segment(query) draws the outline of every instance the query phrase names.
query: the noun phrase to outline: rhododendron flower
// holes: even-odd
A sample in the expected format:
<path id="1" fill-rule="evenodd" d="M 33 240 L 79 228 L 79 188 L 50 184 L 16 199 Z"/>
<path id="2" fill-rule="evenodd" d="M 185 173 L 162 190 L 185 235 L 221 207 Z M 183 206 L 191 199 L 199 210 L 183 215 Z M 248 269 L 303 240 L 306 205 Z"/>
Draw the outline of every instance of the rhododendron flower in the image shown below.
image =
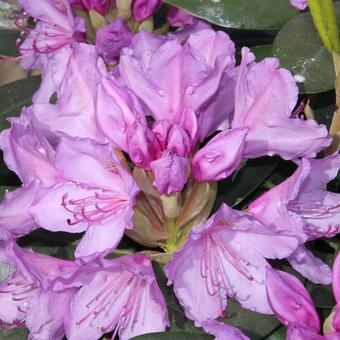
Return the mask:
<path id="1" fill-rule="evenodd" d="M 96 49 L 98 54 L 102 56 L 107 64 L 113 64 L 119 56 L 121 52 L 122 48 L 129 46 L 133 36 L 133 34 L 126 23 L 120 16 L 108 25 L 96 31 Z"/>
<path id="2" fill-rule="evenodd" d="M 30 69 L 38 67 L 42 68 L 45 62 L 57 51 L 63 47 L 69 45 L 75 41 L 84 41 L 82 34 L 85 30 L 84 22 L 81 18 L 73 16 L 68 0 L 51 1 L 49 0 L 20 0 L 21 5 L 25 11 L 24 13 L 34 18 L 36 25 L 34 29 L 30 30 L 28 35 L 25 40 L 20 46 L 20 51 L 22 55 L 21 64 L 23 68 Z M 24 17 L 18 17 L 17 24 L 20 28 L 23 24 Z"/>
<path id="3" fill-rule="evenodd" d="M 63 138 L 58 146 L 54 159 L 56 167 L 64 178 L 50 187 L 41 189 L 35 199 L 31 211 L 36 221 L 41 227 L 53 231 L 59 231 L 78 232 L 87 231 L 76 250 L 76 256 L 87 261 L 99 255 L 104 256 L 117 246 L 122 237 L 126 227 L 132 227 L 132 220 L 133 208 L 138 189 L 131 175 L 122 166 L 113 152 L 111 144 L 103 145 L 87 140 Z"/>
<path id="4" fill-rule="evenodd" d="M 320 327 L 320 320 L 310 295 L 300 281 L 295 277 L 288 273 L 267 268 L 267 287 L 268 297 L 270 305 L 278 319 L 285 325 L 288 327 L 287 336 L 286 340 L 302 340 L 306 339 L 321 340 L 335 340 L 340 337 L 340 333 L 336 332 L 331 333 L 324 336 L 319 335 Z"/>
<path id="5" fill-rule="evenodd" d="M 166 304 L 155 278 L 150 261 L 143 255 L 136 254 L 122 257 L 114 260 L 100 260 L 97 264 L 83 266 L 73 280 L 61 280 L 54 285 L 56 290 L 76 287 L 80 288 L 72 297 L 68 311 L 68 317 L 65 321 L 66 335 L 69 340 L 78 339 L 96 339 L 111 331 L 119 335 L 120 339 L 129 339 L 140 334 L 164 331 L 169 324 Z"/>
<path id="6" fill-rule="evenodd" d="M 15 245 L 8 235 L 1 233 L 2 238 L 7 240 L 0 245 L 0 262 L 9 264 L 15 267 L 15 271 L 0 283 L 0 302 L 7 307 L 0 310 L 1 325 L 6 328 L 8 323 L 17 326 L 26 326 L 30 332 L 30 339 L 62 339 L 66 333 L 68 339 L 93 339 L 98 338 L 105 333 L 112 331 L 119 334 L 121 339 L 129 339 L 140 334 L 164 331 L 169 324 L 165 301 L 157 284 L 150 261 L 144 255 L 132 255 L 113 260 L 101 260 L 87 265 L 79 266 L 74 262 L 55 258 L 35 253 L 29 250 L 24 250 Z"/>
<path id="7" fill-rule="evenodd" d="M 306 0 L 290 0 L 291 5 L 296 8 L 300 10 L 302 10 L 306 9 L 308 5 L 308 1 Z"/>
<path id="8" fill-rule="evenodd" d="M 286 159 L 294 159 L 298 157 L 315 157 L 319 151 L 330 145 L 331 140 L 328 136 L 327 128 L 310 119 L 306 121 L 298 118 L 292 118 L 291 114 L 297 102 L 298 89 L 291 73 L 284 69 L 279 69 L 279 60 L 275 58 L 267 58 L 258 63 L 254 62 L 255 58 L 254 54 L 250 52 L 248 48 L 242 48 L 242 58 L 235 91 L 235 110 L 231 126 L 233 128 L 247 127 L 249 131 L 246 138 L 246 143 L 243 155 L 248 158 L 277 154 Z"/>
<path id="9" fill-rule="evenodd" d="M 201 226 L 193 229 L 186 244 L 179 251 L 174 254 L 172 259 L 165 267 L 165 271 L 170 283 L 174 284 L 174 292 L 184 308 L 187 317 L 194 320 L 200 325 L 204 321 L 217 318 L 226 308 L 227 296 L 237 299 L 243 307 L 260 313 L 271 314 L 272 311 L 267 301 L 265 271 L 269 264 L 265 258 L 273 259 L 286 257 L 296 249 L 298 243 L 296 238 L 280 233 L 275 233 L 252 218 L 230 208 L 223 204 L 220 209 Z"/>
<path id="10" fill-rule="evenodd" d="M 290 118 L 291 113 L 297 101 L 298 90 L 293 77 L 287 70 L 279 68 L 278 58 L 267 58 L 255 64 L 255 56 L 246 48 L 242 48 L 242 59 L 235 88 L 234 113 L 231 120 L 229 132 L 224 131 L 216 135 L 213 140 L 200 150 L 198 154 L 193 160 L 193 174 L 198 181 L 217 180 L 225 178 L 237 168 L 242 157 L 249 158 L 255 158 L 260 156 L 277 154 L 286 159 L 293 159 L 303 156 L 314 157 L 316 153 L 330 144 L 331 140 L 328 136 L 327 127 L 318 125 L 315 121 L 305 121 L 298 118 Z M 243 129 L 243 141 L 240 133 L 231 132 L 236 129 Z M 199 171 L 200 168 L 208 169 L 209 162 L 211 166 L 211 171 Z M 229 148 L 223 148 L 223 145 L 229 145 Z M 240 136 L 235 140 L 235 134 Z M 282 97 L 282 93 L 287 94 Z"/>
<path id="11" fill-rule="evenodd" d="M 132 93 L 127 92 L 112 76 L 106 76 L 98 90 L 97 103 L 97 120 L 104 133 L 119 147 L 128 153 L 135 164 L 139 167 L 153 170 L 155 178 L 154 183 L 161 194 L 180 191 L 185 184 L 189 168 L 188 157 L 199 139 L 203 139 L 224 124 L 233 105 L 232 101 L 222 108 L 222 100 L 232 93 L 233 78 L 229 73 L 234 69 L 234 45 L 225 33 L 208 30 L 201 30 L 190 35 L 183 46 L 174 36 L 164 39 L 141 33 L 135 35 L 130 48 L 121 56 L 119 68 L 122 80 Z M 145 106 L 155 121 L 150 127 L 141 108 Z M 213 110 L 219 113 L 213 116 Z M 229 79 L 230 84 L 224 86 Z"/>
<path id="12" fill-rule="evenodd" d="M 1 305 L 6 307 L 0 309 L 0 317 L 1 325 L 6 328 L 13 326 L 21 326 L 25 325 L 29 330 L 30 338 L 35 339 L 62 339 L 65 333 L 64 328 L 64 317 L 66 316 L 67 308 L 70 298 L 74 292 L 72 288 L 57 292 L 52 291 L 50 287 L 55 278 L 63 279 L 69 277 L 78 270 L 78 266 L 72 262 L 34 253 L 28 250 L 19 249 L 11 240 L 0 244 L 0 262 L 10 264 L 15 267 L 15 271 L 0 283 L 0 299 Z M 2 233 L 1 238 L 7 238 Z"/>
<path id="13" fill-rule="evenodd" d="M 340 167 L 340 157 L 337 153 L 324 159 L 316 160 L 312 160 L 303 159 L 294 174 L 279 185 L 268 191 L 249 205 L 248 212 L 253 215 L 263 223 L 277 230 L 289 230 L 299 238 L 301 243 L 320 237 L 331 237 L 339 232 L 339 218 L 340 208 L 339 203 L 340 195 L 324 190 L 324 185 L 335 177 Z M 288 259 L 296 270 L 314 282 L 327 284 L 331 282 L 331 272 L 327 265 L 317 259 L 309 252 L 300 247 L 298 252 Z"/>
<path id="14" fill-rule="evenodd" d="M 4 159 L 8 167 L 17 174 L 23 183 L 23 187 L 6 193 L 4 201 L 1 203 L 0 218 L 1 227 L 7 229 L 15 237 L 24 235 L 37 228 L 37 226 L 30 212 L 30 208 L 36 194 L 40 187 L 53 185 L 60 177 L 59 171 L 55 167 L 52 160 L 55 154 L 55 150 L 50 144 L 39 129 L 34 123 L 32 112 L 30 109 L 24 109 L 20 117 L 11 119 L 11 128 L 3 131 L 0 136 L 0 145 L 4 155 Z"/>

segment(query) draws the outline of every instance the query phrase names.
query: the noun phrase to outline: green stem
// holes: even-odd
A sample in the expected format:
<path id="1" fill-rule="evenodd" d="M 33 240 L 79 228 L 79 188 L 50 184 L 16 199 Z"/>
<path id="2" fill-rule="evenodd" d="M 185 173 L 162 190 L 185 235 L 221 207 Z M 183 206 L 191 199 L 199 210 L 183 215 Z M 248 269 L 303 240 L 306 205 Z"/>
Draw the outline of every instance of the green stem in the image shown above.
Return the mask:
<path id="1" fill-rule="evenodd" d="M 173 219 L 167 219 L 165 222 L 165 227 L 168 232 L 172 235 L 172 237 L 166 240 L 166 246 L 165 246 L 168 252 L 174 252 L 177 248 L 176 244 L 177 240 L 177 233 L 176 220 L 175 218 Z"/>
<path id="2" fill-rule="evenodd" d="M 326 47 L 330 50 L 335 52 L 340 53 L 340 47 L 339 34 L 334 9 L 333 0 L 308 0 L 309 9 L 313 18 L 314 23 L 323 42 Z"/>

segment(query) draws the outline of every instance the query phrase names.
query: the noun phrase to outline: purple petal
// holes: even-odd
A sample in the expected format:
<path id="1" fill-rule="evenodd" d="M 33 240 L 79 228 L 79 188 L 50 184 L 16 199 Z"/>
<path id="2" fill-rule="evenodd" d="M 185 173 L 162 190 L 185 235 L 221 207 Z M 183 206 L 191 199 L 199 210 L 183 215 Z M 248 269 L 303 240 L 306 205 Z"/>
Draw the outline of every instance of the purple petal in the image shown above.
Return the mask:
<path id="1" fill-rule="evenodd" d="M 99 126 L 106 136 L 108 138 L 118 147 L 124 151 L 128 151 L 126 132 L 127 134 L 127 129 L 137 121 L 146 128 L 147 125 L 145 117 L 142 113 L 142 108 L 139 107 L 137 100 L 129 91 L 117 82 L 113 77 L 107 76 L 106 78 L 102 78 L 101 83 L 98 87 L 96 105 L 96 117 Z"/>
<path id="2" fill-rule="evenodd" d="M 281 230 L 289 232 L 293 235 L 295 235 L 302 241 L 306 241 L 307 237 L 303 228 L 303 223 L 301 218 L 297 215 L 289 211 L 288 204 L 298 196 L 301 185 L 310 173 L 310 164 L 308 160 L 303 159 L 299 167 L 292 176 L 277 186 L 265 193 L 249 205 L 248 212 L 261 222 L 266 225 L 273 228 L 275 230 Z"/>
<path id="3" fill-rule="evenodd" d="M 298 272 L 309 280 L 316 284 L 322 284 L 326 285 L 332 283 L 332 270 L 328 265 L 318 258 L 314 256 L 311 252 L 306 250 L 305 246 L 300 246 L 294 253 L 287 258 L 292 267 Z"/>
<path id="4" fill-rule="evenodd" d="M 122 48 L 128 47 L 132 39 L 133 34 L 126 23 L 123 18 L 119 17 L 108 25 L 100 29 L 96 33 L 96 47 L 97 53 L 103 57 L 106 63 L 111 64 L 115 62 L 116 58 L 120 55 Z"/>
<path id="5" fill-rule="evenodd" d="M 314 120 L 303 120 L 299 118 L 290 119 L 284 116 L 273 116 L 260 124 L 249 130 L 246 142 L 245 151 L 245 156 L 251 158 L 255 158 L 261 155 L 267 155 L 271 156 L 276 154 L 280 155 L 283 159 L 289 160 L 301 157 L 315 157 L 318 152 L 330 145 L 331 139 L 328 135 L 328 131 L 326 126 L 317 124 Z"/>
<path id="6" fill-rule="evenodd" d="M 153 15 L 161 6 L 163 1 L 159 0 L 135 0 L 133 1 L 132 10 L 134 19 L 139 22 L 143 21 L 147 19 Z"/>
<path id="7" fill-rule="evenodd" d="M 170 6 L 169 10 L 168 10 L 166 19 L 170 26 L 177 27 L 181 27 L 191 25 L 194 23 L 195 19 L 196 18 L 184 10 L 173 6 Z"/>
<path id="8" fill-rule="evenodd" d="M 210 319 L 214 319 L 221 315 L 227 305 L 227 293 L 222 286 L 219 290 L 219 293 L 213 291 L 209 292 L 206 280 L 204 279 L 201 267 L 202 258 L 208 255 L 200 245 L 189 241 L 183 249 L 173 255 L 173 259 L 165 266 L 165 272 L 168 279 L 168 284 L 173 283 L 173 288 L 177 298 L 184 308 L 185 314 L 189 319 L 193 319 L 200 324 L 204 321 Z"/>
<path id="9" fill-rule="evenodd" d="M 267 268 L 267 289 L 269 301 L 271 306 L 279 320 L 286 325 L 292 325 L 298 323 L 308 329 L 313 330 L 318 333 L 320 329 L 320 321 L 312 300 L 308 292 L 299 280 L 295 277 L 285 272 L 279 271 L 269 268 Z"/>
<path id="10" fill-rule="evenodd" d="M 40 290 L 38 294 L 32 299 L 30 301 L 27 313 L 26 314 L 26 327 L 29 329 L 30 337 L 38 339 L 63 339 L 65 334 L 64 325 L 64 320 L 70 299 L 75 292 L 71 290 L 55 293 L 51 291 L 45 292 L 47 291 Z"/>
<path id="11" fill-rule="evenodd" d="M 137 188 L 132 177 L 123 167 L 119 162 L 117 158 L 112 151 L 112 146 L 108 144 L 99 144 L 87 139 L 83 139 L 63 138 L 58 146 L 55 158 L 56 167 L 62 172 L 65 178 L 92 188 L 98 188 L 117 191 L 118 192 L 130 192 L 133 196 Z"/>
<path id="12" fill-rule="evenodd" d="M 20 117 L 11 119 L 12 124 L 11 128 L 3 131 L 0 136 L 0 145 L 4 153 L 4 158 L 6 163 L 9 168 L 17 173 L 24 184 L 38 179 L 45 185 L 50 185 L 56 182 L 60 175 L 56 169 L 52 161 L 55 151 L 49 143 L 34 126 L 31 114 L 31 110 L 25 109 Z"/>
<path id="13" fill-rule="evenodd" d="M 102 261 L 104 267 L 93 272 L 85 272 L 83 286 L 73 297 L 69 312 L 69 317 L 65 322 L 66 332 L 68 339 L 98 338 L 105 333 L 112 331 L 117 331 L 121 339 L 130 339 L 140 334 L 165 331 L 168 322 L 167 311 L 164 299 L 157 284 L 148 259 L 140 255 L 133 255 L 110 261 Z"/>
<path id="14" fill-rule="evenodd" d="M 288 327 L 286 339 L 287 340 L 332 340 L 331 338 L 329 339 L 328 337 L 319 335 L 316 331 L 302 327 L 299 325 L 296 325 Z M 335 340 L 337 339 L 332 339 Z"/>
<path id="15" fill-rule="evenodd" d="M 125 228 L 127 224 L 123 218 L 118 218 L 112 219 L 109 222 L 101 224 L 93 224 L 89 227 L 87 231 L 78 245 L 75 252 L 75 256 L 85 262 L 89 262 L 93 260 L 99 256 L 104 257 L 110 253 L 118 245 L 122 238 L 124 234 Z"/>
<path id="16" fill-rule="evenodd" d="M 32 182 L 24 187 L 6 193 L 4 199 L 0 205 L 0 221 L 1 227 L 6 229 L 15 237 L 19 237 L 25 235 L 38 228 L 38 227 L 31 214 L 30 210 L 32 203 L 39 188 L 38 182 Z"/>
<path id="17" fill-rule="evenodd" d="M 158 158 L 160 151 L 159 143 L 154 134 L 149 128 L 143 125 L 138 122 L 136 122 L 128 128 L 126 136 L 128 148 L 128 152 L 132 160 L 137 167 L 141 167 L 146 169 L 150 169 L 150 165 L 153 160 Z"/>
<path id="18" fill-rule="evenodd" d="M 208 333 L 215 336 L 215 340 L 251 340 L 246 336 L 237 328 L 231 325 L 226 324 L 215 320 L 209 320 L 202 323 L 202 325 L 203 329 Z"/>
<path id="19" fill-rule="evenodd" d="M 95 118 L 95 107 L 94 98 L 97 86 L 100 80 L 101 72 L 105 72 L 105 67 L 102 60 L 99 59 L 94 46 L 86 44 L 73 44 L 72 54 L 69 59 L 65 73 L 57 92 L 57 101 L 54 105 L 47 102 L 36 102 L 32 107 L 36 118 L 41 122 L 49 126 L 51 130 L 59 133 L 61 132 L 73 137 L 90 138 L 102 142 L 106 140 L 104 136 L 98 129 Z M 54 94 L 50 92 L 49 96 Z"/>
<path id="20" fill-rule="evenodd" d="M 243 157 L 244 141 L 249 130 L 245 128 L 243 129 L 232 129 L 221 132 L 216 136 L 206 145 L 196 153 L 192 161 L 192 173 L 196 180 L 201 181 L 220 180 L 227 177 L 237 169 Z M 226 149 L 226 145 L 230 145 L 227 151 Z"/>
<path id="21" fill-rule="evenodd" d="M 92 191 L 79 187 L 72 183 L 66 183 L 64 184 L 57 184 L 49 188 L 40 190 L 37 195 L 30 211 L 38 225 L 48 230 L 55 231 L 65 231 L 75 233 L 83 232 L 87 229 L 88 223 L 83 221 L 70 226 L 71 221 L 73 224 L 73 214 L 65 208 L 63 206 L 63 199 L 66 200 L 65 195 L 69 198 L 75 199 L 75 200 L 84 198 L 92 194 Z"/>
<path id="22" fill-rule="evenodd" d="M 310 174 L 303 184 L 302 190 L 305 192 L 317 190 L 320 190 L 321 186 L 326 184 L 332 180 L 336 177 L 339 171 L 340 167 L 340 156 L 337 152 L 329 156 L 322 159 L 310 159 L 311 166 L 311 170 Z"/>
<path id="23" fill-rule="evenodd" d="M 152 171 L 154 175 L 154 184 L 160 194 L 169 194 L 175 192 L 180 192 L 183 188 L 187 181 L 188 166 L 189 166 L 187 158 L 180 157 L 175 154 L 168 151 L 165 151 L 159 159 L 151 162 L 150 165 Z"/>

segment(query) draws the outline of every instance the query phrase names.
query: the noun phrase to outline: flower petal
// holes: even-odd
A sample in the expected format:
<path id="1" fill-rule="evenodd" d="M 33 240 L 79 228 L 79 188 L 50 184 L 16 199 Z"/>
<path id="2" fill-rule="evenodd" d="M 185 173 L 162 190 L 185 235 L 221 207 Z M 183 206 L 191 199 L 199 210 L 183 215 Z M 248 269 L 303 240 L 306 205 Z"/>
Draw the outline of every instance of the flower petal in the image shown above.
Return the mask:
<path id="1" fill-rule="evenodd" d="M 209 320 L 202 323 L 203 329 L 208 333 L 215 336 L 215 340 L 251 340 L 246 336 L 237 328 L 231 325 L 221 322 L 215 321 L 217 320 Z"/>
<path id="2" fill-rule="evenodd" d="M 310 296 L 300 281 L 295 277 L 285 272 L 279 271 L 269 268 L 267 268 L 267 291 L 270 304 L 276 315 L 281 322 L 289 326 L 297 323 L 308 329 L 313 330 L 318 333 L 320 329 L 320 321 Z"/>
<path id="3" fill-rule="evenodd" d="M 123 237 L 125 228 L 127 224 L 123 218 L 114 218 L 105 223 L 101 224 L 93 224 L 89 227 L 87 231 L 78 245 L 75 252 L 75 256 L 85 262 L 89 262 L 93 260 L 99 256 L 104 257 L 112 251 L 119 243 Z"/>
<path id="4" fill-rule="evenodd" d="M 287 258 L 288 261 L 294 269 L 305 277 L 309 280 L 316 284 L 330 284 L 332 281 L 332 271 L 330 267 L 320 259 L 314 256 L 311 252 L 306 250 L 305 246 L 300 246 L 294 253 Z"/>
<path id="5" fill-rule="evenodd" d="M 169 194 L 175 192 L 180 192 L 183 188 L 187 181 L 188 164 L 188 160 L 186 158 L 180 157 L 175 154 L 168 151 L 165 151 L 159 159 L 151 162 L 150 165 L 154 175 L 154 184 L 158 190 L 159 194 Z"/>
<path id="6" fill-rule="evenodd" d="M 244 143 L 248 130 L 246 127 L 242 129 L 236 129 L 226 130 L 220 133 L 216 136 L 194 155 L 192 162 L 192 172 L 196 180 L 201 181 L 220 180 L 227 177 L 237 169 L 242 159 L 243 155 Z M 231 145 L 226 151 L 226 145 Z"/>

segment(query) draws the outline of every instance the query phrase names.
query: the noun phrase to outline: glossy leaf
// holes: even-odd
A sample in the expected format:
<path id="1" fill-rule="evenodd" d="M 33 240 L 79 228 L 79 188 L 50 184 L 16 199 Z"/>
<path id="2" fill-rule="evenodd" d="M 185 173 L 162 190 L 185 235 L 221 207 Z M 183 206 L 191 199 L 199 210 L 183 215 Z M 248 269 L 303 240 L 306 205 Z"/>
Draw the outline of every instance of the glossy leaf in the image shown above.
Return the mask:
<path id="1" fill-rule="evenodd" d="M 334 88 L 334 83 L 335 79 L 333 63 L 331 54 L 323 44 L 313 23 L 312 16 L 308 13 L 303 13 L 294 18 L 281 29 L 274 41 L 273 48 L 273 52 L 280 60 L 281 66 L 289 69 L 295 76 L 299 82 L 300 93 L 315 93 L 327 91 Z M 335 3 L 335 11 L 339 23 L 340 17 L 340 3 Z"/>
<path id="2" fill-rule="evenodd" d="M 246 164 L 238 171 L 233 175 L 222 181 L 218 182 L 218 192 L 215 207 L 215 211 L 223 202 L 231 206 L 235 206 L 239 204 L 243 201 L 262 184 L 275 168 L 279 161 L 279 158 L 275 157 L 263 157 L 255 159 L 248 160 Z"/>
<path id="3" fill-rule="evenodd" d="M 279 30 L 283 25 L 298 13 L 291 7 L 288 0 L 275 0 L 275 5 L 272 0 L 241 0 L 243 1 L 228 0 L 166 0 L 167 3 L 183 9 L 197 17 L 204 19 L 212 23 L 223 27 L 239 29 L 262 30 Z"/>

